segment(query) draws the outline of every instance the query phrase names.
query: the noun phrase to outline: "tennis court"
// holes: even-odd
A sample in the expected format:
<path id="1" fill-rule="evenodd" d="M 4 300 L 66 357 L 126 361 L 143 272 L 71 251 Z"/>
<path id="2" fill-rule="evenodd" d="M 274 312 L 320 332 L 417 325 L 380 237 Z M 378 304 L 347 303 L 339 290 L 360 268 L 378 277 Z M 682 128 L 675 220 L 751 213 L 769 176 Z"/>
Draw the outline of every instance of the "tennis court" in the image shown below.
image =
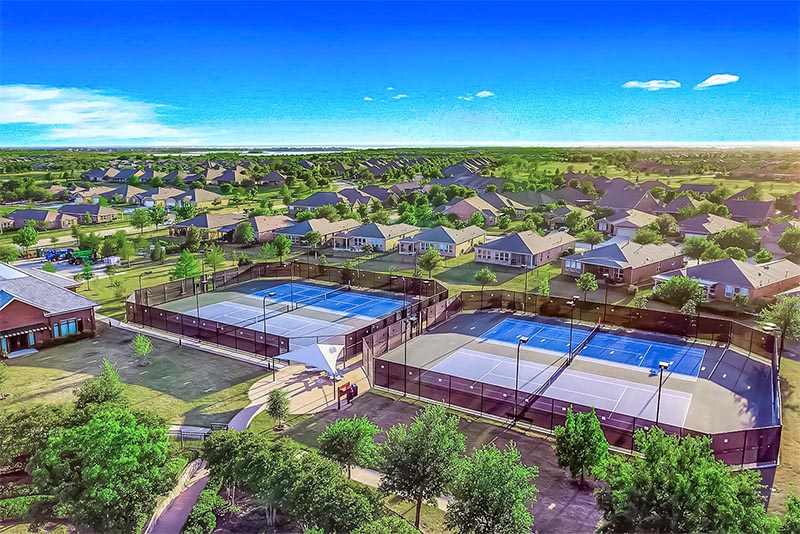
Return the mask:
<path id="1" fill-rule="evenodd" d="M 557 375 L 559 367 L 521 359 L 519 363 L 519 387 L 515 389 L 517 378 L 517 366 L 514 358 L 464 348 L 460 348 L 432 367 L 432 371 L 473 380 L 477 383 L 484 383 L 532 394 L 546 385 L 546 396 L 564 401 L 655 421 L 658 387 L 609 377 L 603 377 L 580 371 L 568 369 Z M 661 423 L 684 426 L 693 394 L 666 388 L 662 388 L 660 419 Z M 546 384 L 555 376 L 551 385 Z"/>
<path id="2" fill-rule="evenodd" d="M 346 286 L 334 288 L 303 283 L 295 282 L 275 286 L 252 293 L 250 296 L 260 302 L 266 299 L 268 303 L 292 305 L 292 309 L 307 307 L 335 313 L 346 316 L 352 316 L 368 319 L 377 319 L 390 314 L 402 308 L 402 302 L 393 299 L 353 292 Z"/>
<path id="3" fill-rule="evenodd" d="M 586 327 L 575 325 L 572 329 L 572 345 L 575 349 L 577 358 L 589 358 L 616 365 L 628 366 L 651 373 L 658 372 L 659 362 L 669 362 L 669 372 L 693 378 L 697 378 L 706 351 L 702 348 L 623 336 L 601 331 L 594 332 Z M 520 338 L 529 338 L 523 348 L 550 352 L 561 355 L 570 352 L 570 327 L 535 321 L 507 318 L 482 335 L 487 340 L 502 343 L 517 344 Z"/>

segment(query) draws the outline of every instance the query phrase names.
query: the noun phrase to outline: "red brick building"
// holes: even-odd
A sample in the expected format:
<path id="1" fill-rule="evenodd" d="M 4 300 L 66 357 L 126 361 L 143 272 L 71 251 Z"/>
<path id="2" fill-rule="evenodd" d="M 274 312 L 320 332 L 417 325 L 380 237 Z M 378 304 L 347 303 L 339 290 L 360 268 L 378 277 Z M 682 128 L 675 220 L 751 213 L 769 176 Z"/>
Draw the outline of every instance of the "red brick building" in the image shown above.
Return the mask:
<path id="1" fill-rule="evenodd" d="M 46 276 L 38 276 L 32 272 L 22 270 L 0 262 L 0 351 L 7 354 L 26 349 L 39 349 L 60 342 L 94 335 L 96 328 L 94 308 L 99 305 L 95 302 L 48 280 Z"/>

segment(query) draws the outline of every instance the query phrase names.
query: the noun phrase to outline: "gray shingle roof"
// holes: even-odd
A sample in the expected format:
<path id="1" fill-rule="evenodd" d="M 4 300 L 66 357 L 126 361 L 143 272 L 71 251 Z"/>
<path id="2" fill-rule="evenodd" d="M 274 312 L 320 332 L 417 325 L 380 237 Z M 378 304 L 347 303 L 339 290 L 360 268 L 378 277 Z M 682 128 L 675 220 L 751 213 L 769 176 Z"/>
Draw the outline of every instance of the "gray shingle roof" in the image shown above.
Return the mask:
<path id="1" fill-rule="evenodd" d="M 623 241 L 568 256 L 566 259 L 583 261 L 590 264 L 623 269 L 631 267 L 635 268 L 671 258 L 681 254 L 680 249 L 668 244 L 657 245 L 653 244 L 640 245 L 629 241 Z"/>
<path id="2" fill-rule="evenodd" d="M 404 242 L 424 242 L 447 243 L 458 244 L 485 235 L 485 231 L 479 227 L 475 226 L 469 226 L 463 229 L 456 229 L 440 226 L 421 231 L 420 233 L 408 238 L 401 240 Z"/>
<path id="3" fill-rule="evenodd" d="M 19 300 L 44 311 L 46 316 L 71 312 L 99 306 L 96 302 L 44 279 L 36 274 L 19 269 L 4 263 L 0 263 L 0 290 L 4 291 Z"/>
<path id="4" fill-rule="evenodd" d="M 526 231 L 514 234 L 477 246 L 480 248 L 514 253 L 535 255 L 559 246 L 574 246 L 576 239 L 572 236 L 564 232 L 555 232 L 544 236 L 532 231 Z"/>
<path id="5" fill-rule="evenodd" d="M 396 237 L 405 235 L 419 230 L 418 227 L 406 224 L 385 225 L 377 223 L 371 223 L 359 227 L 344 233 L 343 236 L 350 237 L 362 237 L 369 238 L 390 239 Z"/>
<path id="6" fill-rule="evenodd" d="M 756 288 L 775 283 L 800 275 L 800 266 L 784 259 L 762 264 L 755 265 L 732 259 L 725 259 L 671 271 L 663 274 L 662 277 L 685 276 L 704 281 L 735 285 L 741 287 Z"/>

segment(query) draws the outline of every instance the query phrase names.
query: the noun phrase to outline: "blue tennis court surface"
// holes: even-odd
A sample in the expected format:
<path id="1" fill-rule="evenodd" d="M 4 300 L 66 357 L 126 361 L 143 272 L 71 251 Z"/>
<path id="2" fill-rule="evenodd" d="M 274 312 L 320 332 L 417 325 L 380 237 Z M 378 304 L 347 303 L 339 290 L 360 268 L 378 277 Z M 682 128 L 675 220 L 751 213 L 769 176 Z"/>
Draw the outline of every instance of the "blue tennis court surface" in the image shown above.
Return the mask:
<path id="1" fill-rule="evenodd" d="M 572 346 L 578 347 L 589 338 L 585 346 L 578 352 L 577 356 L 599 360 L 615 364 L 637 367 L 651 372 L 658 370 L 659 361 L 669 362 L 668 372 L 694 377 L 698 376 L 705 351 L 700 348 L 655 341 L 639 339 L 602 332 L 598 332 L 589 339 L 591 331 L 584 327 L 574 326 L 572 334 Z M 483 335 L 485 340 L 516 345 L 521 337 L 526 337 L 530 340 L 523 347 L 548 351 L 564 355 L 569 352 L 569 326 L 565 326 L 508 318 L 498 324 Z"/>
<path id="2" fill-rule="evenodd" d="M 376 319 L 390 314 L 402 308 L 403 303 L 398 300 L 349 291 L 335 291 L 336 287 L 328 287 L 299 283 L 287 283 L 259 291 L 249 296 L 262 300 L 266 297 L 267 302 L 294 302 L 297 307 L 304 307 L 315 308 L 333 312 L 346 316 L 359 316 L 371 319 Z"/>

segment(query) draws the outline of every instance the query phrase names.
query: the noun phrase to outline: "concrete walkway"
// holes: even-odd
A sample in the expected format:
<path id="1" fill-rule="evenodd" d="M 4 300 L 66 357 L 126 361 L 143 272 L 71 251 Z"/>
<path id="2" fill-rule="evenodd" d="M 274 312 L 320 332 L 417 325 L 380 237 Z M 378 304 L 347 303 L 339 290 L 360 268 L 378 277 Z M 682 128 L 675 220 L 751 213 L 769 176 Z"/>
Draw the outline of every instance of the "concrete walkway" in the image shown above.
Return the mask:
<path id="1" fill-rule="evenodd" d="M 178 534 L 186 522 L 193 507 L 197 501 L 201 492 L 204 490 L 208 482 L 208 478 L 209 474 L 207 469 L 203 468 L 196 473 L 190 480 L 182 492 L 174 499 L 160 516 L 155 521 L 149 532 L 151 534 Z"/>

